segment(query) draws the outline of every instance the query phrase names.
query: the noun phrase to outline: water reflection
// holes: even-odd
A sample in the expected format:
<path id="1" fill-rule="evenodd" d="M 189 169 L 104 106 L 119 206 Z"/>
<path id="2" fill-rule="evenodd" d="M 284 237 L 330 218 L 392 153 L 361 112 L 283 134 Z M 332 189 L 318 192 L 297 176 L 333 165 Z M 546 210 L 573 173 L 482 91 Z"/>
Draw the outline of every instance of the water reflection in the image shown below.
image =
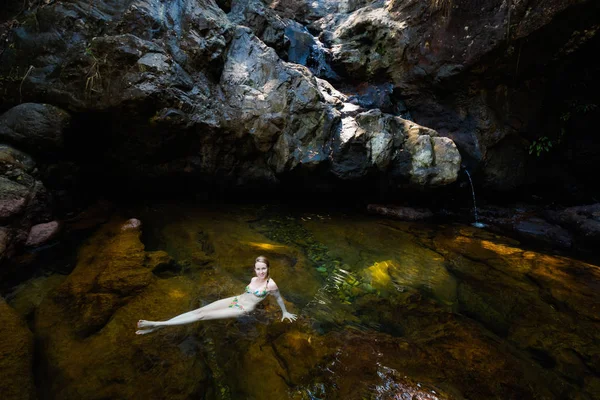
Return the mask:
<path id="1" fill-rule="evenodd" d="M 288 210 L 272 206 L 186 206 L 179 204 L 148 207 L 128 211 L 143 222 L 142 235 L 125 234 L 117 228 L 123 220 L 116 216 L 79 249 L 79 263 L 69 277 L 31 281 L 15 290 L 9 301 L 21 314 L 36 315 L 32 327 L 40 345 L 39 385 L 46 399 L 88 398 L 327 399 L 562 398 L 600 398 L 600 269 L 596 266 L 524 249 L 516 242 L 473 227 L 408 223 L 357 214 Z M 280 323 L 278 305 L 269 300 L 253 314 L 238 320 L 213 321 L 168 329 L 141 338 L 134 335 L 135 322 L 142 315 L 154 320 L 164 319 L 215 300 L 241 292 L 252 274 L 253 261 L 258 254 L 266 255 L 291 312 L 300 315 L 295 324 Z"/>

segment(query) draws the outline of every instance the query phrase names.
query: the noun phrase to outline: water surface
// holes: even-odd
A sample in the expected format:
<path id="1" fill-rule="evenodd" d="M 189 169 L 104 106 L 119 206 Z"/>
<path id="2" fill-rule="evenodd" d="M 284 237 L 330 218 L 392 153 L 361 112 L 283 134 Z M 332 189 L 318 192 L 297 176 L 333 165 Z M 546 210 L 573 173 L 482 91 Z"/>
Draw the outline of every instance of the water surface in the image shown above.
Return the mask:
<path id="1" fill-rule="evenodd" d="M 35 316 L 32 324 L 39 346 L 38 378 L 41 398 L 271 399 L 422 399 L 600 399 L 600 268 L 571 259 L 528 250 L 518 242 L 468 225 L 410 223 L 352 212 L 291 209 L 280 206 L 159 204 L 121 210 L 80 247 L 77 266 L 68 277 L 54 274 L 29 281 L 15 290 L 9 301 L 23 315 Z M 280 287 L 289 310 L 300 317 L 294 324 L 279 321 L 281 313 L 274 299 L 267 299 L 254 313 L 238 320 L 210 321 L 165 329 L 147 336 L 134 336 L 137 319 L 166 319 L 218 299 L 241 293 L 252 276 L 253 260 L 262 253 L 271 259 L 271 274 Z M 141 235 L 118 228 L 131 216 L 142 221 Z"/>

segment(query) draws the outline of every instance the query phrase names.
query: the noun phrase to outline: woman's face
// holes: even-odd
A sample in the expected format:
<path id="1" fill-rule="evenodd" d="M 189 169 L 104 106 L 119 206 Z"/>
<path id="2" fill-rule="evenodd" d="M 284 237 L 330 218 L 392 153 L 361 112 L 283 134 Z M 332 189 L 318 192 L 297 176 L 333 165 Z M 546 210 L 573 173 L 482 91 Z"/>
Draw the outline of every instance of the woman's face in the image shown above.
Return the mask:
<path id="1" fill-rule="evenodd" d="M 262 262 L 256 262 L 255 265 L 255 270 L 256 276 L 262 279 L 266 279 L 268 275 L 268 268 L 266 264 Z"/>

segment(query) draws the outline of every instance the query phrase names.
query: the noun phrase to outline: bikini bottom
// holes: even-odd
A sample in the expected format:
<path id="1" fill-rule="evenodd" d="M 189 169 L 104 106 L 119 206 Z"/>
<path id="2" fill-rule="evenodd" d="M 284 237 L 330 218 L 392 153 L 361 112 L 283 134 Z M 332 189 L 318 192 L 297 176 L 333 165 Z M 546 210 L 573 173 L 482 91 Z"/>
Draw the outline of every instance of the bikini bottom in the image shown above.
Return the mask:
<path id="1" fill-rule="evenodd" d="M 240 304 L 239 303 L 238 297 L 234 297 L 234 298 L 231 303 L 228 307 L 230 308 L 234 308 L 234 307 L 239 309 L 243 311 L 245 310 L 243 306 Z"/>

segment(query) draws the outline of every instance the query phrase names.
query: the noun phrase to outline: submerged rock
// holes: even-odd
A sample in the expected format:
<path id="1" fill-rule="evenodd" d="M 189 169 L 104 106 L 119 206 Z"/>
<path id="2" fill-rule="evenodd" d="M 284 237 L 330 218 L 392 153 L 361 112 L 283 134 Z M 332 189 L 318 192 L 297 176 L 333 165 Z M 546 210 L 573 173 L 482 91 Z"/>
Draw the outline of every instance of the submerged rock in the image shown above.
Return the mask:
<path id="1" fill-rule="evenodd" d="M 600 339 L 600 321 L 598 317 L 600 308 L 600 298 L 592 283 L 600 280 L 600 269 L 596 266 L 573 260 L 520 249 L 515 242 L 497 237 L 489 233 L 482 233 L 465 229 L 461 235 L 443 235 L 436 237 L 436 246 L 443 252 L 450 251 L 457 254 L 448 265 L 451 273 L 461 278 L 458 290 L 459 311 L 480 322 L 494 333 L 509 340 L 514 346 L 528 353 L 530 357 L 545 368 L 568 382 L 574 382 L 575 387 L 564 390 L 568 393 L 574 393 L 576 386 L 593 397 L 598 396 L 600 380 L 582 371 L 597 371 L 600 353 L 596 344 Z M 585 379 L 581 378 L 582 372 L 586 375 Z"/>
<path id="2" fill-rule="evenodd" d="M 33 337 L 24 320 L 0 297 L 0 392 L 3 399 L 20 400 L 32 400 L 36 398 L 36 394 L 33 376 L 33 354 L 34 350 Z"/>
<path id="3" fill-rule="evenodd" d="M 76 267 L 62 285 L 58 287 L 49 301 L 42 304 L 42 308 L 51 304 L 59 308 L 54 312 L 63 309 L 70 315 L 70 326 L 74 333 L 82 337 L 87 337 L 101 329 L 110 319 L 117 310 L 124 305 L 134 296 L 142 291 L 152 281 L 152 271 L 144 265 L 145 255 L 144 248 L 139 239 L 141 233 L 140 229 L 121 229 L 128 224 L 114 221 L 103 228 L 102 234 L 96 236 L 95 241 L 80 252 L 78 263 Z"/>
<path id="4" fill-rule="evenodd" d="M 323 335 L 313 331 L 302 323 L 291 329 L 275 327 L 267 327 L 266 338 L 244 343 L 240 363 L 246 372 L 234 384 L 235 390 L 247 397 L 258 397 L 261 389 L 255 384 L 259 380 L 270 387 L 274 398 L 287 398 L 309 394 L 321 398 L 362 398 L 376 393 L 380 399 L 395 399 L 407 393 L 414 399 L 445 399 L 511 397 L 530 398 L 552 396 L 544 382 L 545 372 L 540 368 L 532 369 L 513 353 L 510 347 L 487 335 L 474 323 L 447 314 L 412 293 L 408 304 L 393 304 L 397 313 L 389 317 L 407 319 L 405 323 L 414 325 L 405 338 L 371 331 L 332 331 Z M 392 307 L 371 300 L 358 305 L 358 313 L 366 308 L 391 311 Z M 261 364 L 260 370 L 252 367 Z M 405 307 L 416 301 L 412 307 Z"/>
<path id="5" fill-rule="evenodd" d="M 142 317 L 161 319 L 176 315 L 188 309 L 193 291 L 192 281 L 182 277 L 156 280 L 151 270 L 169 261 L 165 254 L 146 253 L 140 239 L 140 229 L 123 220 L 114 219 L 99 230 L 80 251 L 78 263 L 74 271 L 42 301 L 36 311 L 35 328 L 41 347 L 41 359 L 44 371 L 50 379 L 41 383 L 44 390 L 56 399 L 77 399 L 134 398 L 139 397 L 165 399 L 188 399 L 195 395 L 204 396 L 210 389 L 210 382 L 205 364 L 198 355 L 202 351 L 194 341 L 184 345 L 187 339 L 175 328 L 170 335 L 135 336 L 136 322 Z"/>

